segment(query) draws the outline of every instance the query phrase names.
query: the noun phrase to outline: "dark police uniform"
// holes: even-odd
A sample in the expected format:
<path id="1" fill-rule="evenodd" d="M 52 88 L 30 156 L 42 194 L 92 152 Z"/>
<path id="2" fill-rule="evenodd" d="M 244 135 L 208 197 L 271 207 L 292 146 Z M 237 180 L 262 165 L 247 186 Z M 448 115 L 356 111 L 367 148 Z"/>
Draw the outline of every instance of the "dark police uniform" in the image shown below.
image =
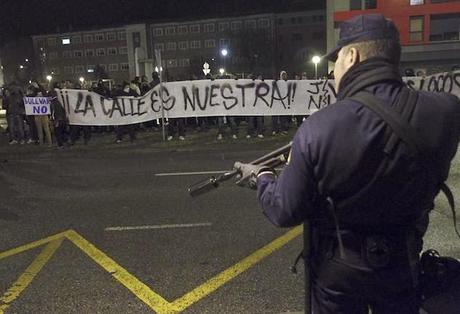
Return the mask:
<path id="1" fill-rule="evenodd" d="M 265 214 L 272 223 L 281 227 L 295 226 L 309 220 L 313 228 L 312 244 L 313 248 L 310 263 L 312 275 L 312 304 L 314 313 L 367 313 L 370 305 L 375 313 L 418 313 L 414 287 L 417 279 L 419 254 L 422 248 L 422 239 L 428 224 L 428 211 L 434 207 L 434 200 L 440 189 L 440 184 L 447 179 L 451 161 L 457 150 L 460 132 L 460 100 L 451 94 L 417 91 L 418 98 L 412 111 L 409 115 L 408 122 L 428 146 L 423 153 L 431 161 L 429 174 L 425 171 L 421 161 L 409 154 L 407 144 L 398 140 L 390 152 L 385 149 L 391 136 L 387 123 L 380 117 L 360 103 L 348 97 L 364 89 L 386 106 L 395 107 L 402 92 L 406 88 L 396 68 L 383 59 L 371 58 L 351 68 L 341 81 L 337 102 L 321 110 L 302 123 L 293 140 L 289 163 L 278 177 L 268 172 L 260 173 L 257 179 L 258 198 Z M 343 244 L 339 246 L 339 237 Z"/>

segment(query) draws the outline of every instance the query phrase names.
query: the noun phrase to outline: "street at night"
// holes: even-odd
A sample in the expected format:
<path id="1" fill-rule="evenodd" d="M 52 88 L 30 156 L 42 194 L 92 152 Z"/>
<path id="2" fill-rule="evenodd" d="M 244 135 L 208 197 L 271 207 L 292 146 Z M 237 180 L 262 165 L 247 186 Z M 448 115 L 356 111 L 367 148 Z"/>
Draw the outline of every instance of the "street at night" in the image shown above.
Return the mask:
<path id="1" fill-rule="evenodd" d="M 30 1 L 0 0 L 0 279 L 0 314 L 135 314 L 139 313 L 280 314 L 460 314 L 460 230 L 455 212 L 460 201 L 460 0 L 255 0 L 129 0 Z"/>
<path id="2" fill-rule="evenodd" d="M 194 134 L 184 143 L 161 143 L 159 133 L 142 134 L 138 144 L 111 144 L 108 136 L 100 136 L 87 146 L 79 145 L 63 150 L 45 149 L 35 146 L 8 147 L 2 135 L 0 227 L 2 231 L 0 246 L 0 291 L 4 291 L 3 302 L 11 297 L 6 313 L 146 313 L 153 312 L 164 313 L 178 309 L 188 313 L 282 313 L 303 311 L 303 266 L 299 265 L 299 274 L 293 275 L 289 269 L 302 247 L 302 237 L 299 229 L 277 229 L 267 221 L 257 203 L 254 191 L 237 187 L 232 180 L 223 184 L 218 189 L 195 198 L 188 196 L 187 187 L 211 175 L 193 173 L 228 171 L 236 160 L 249 161 L 285 144 L 290 137 L 279 137 L 272 139 L 217 142 L 210 134 Z M 435 248 L 445 255 L 460 257 L 460 252 L 445 198 L 439 195 L 425 244 L 426 248 Z M 458 202 L 460 165 L 458 157 L 452 168 L 449 182 Z"/>

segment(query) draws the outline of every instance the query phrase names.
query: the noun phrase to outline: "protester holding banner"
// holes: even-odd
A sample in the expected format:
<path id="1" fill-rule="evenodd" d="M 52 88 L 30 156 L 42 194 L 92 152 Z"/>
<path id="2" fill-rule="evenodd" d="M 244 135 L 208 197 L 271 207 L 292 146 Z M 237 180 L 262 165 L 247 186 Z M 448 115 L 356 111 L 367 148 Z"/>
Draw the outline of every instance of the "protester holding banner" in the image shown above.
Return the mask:
<path id="1" fill-rule="evenodd" d="M 272 135 L 276 135 L 282 133 L 280 134 L 286 135 L 287 133 L 289 121 L 290 116 L 286 116 L 282 115 L 284 116 L 272 116 Z M 286 81 L 288 80 L 288 76 L 286 71 L 281 71 L 279 76 L 279 80 L 280 80 L 282 84 L 282 81 Z"/>
<path id="2" fill-rule="evenodd" d="M 27 135 L 28 137 L 27 143 L 29 144 L 33 143 L 35 144 L 39 144 L 39 140 L 38 136 L 37 127 L 35 121 L 35 116 L 33 115 L 26 115 L 25 118 L 29 131 Z M 36 97 L 38 93 L 35 88 L 31 85 L 29 85 L 26 90 L 26 97 Z"/>
<path id="3" fill-rule="evenodd" d="M 65 110 L 62 105 L 59 101 L 57 97 L 56 89 L 59 87 L 58 83 L 55 83 L 52 90 L 50 90 L 49 95 L 51 99 L 50 102 L 51 115 L 52 121 L 54 128 L 54 132 L 57 145 L 59 148 L 63 148 L 67 141 L 66 136 L 67 119 Z"/>
<path id="4" fill-rule="evenodd" d="M 47 140 L 48 146 L 52 146 L 52 138 L 51 134 L 50 123 L 48 114 L 35 114 L 34 117 L 38 138 L 40 144 L 44 144 L 44 132 Z M 43 87 L 42 88 L 35 80 L 28 88 L 32 97 L 46 97 L 46 92 Z"/>
<path id="5" fill-rule="evenodd" d="M 135 126 L 130 124 L 131 125 L 120 125 L 116 127 L 116 143 L 120 143 L 123 141 L 123 137 L 124 133 L 128 133 L 130 141 L 132 142 L 136 139 L 135 132 Z M 128 82 L 124 82 L 123 87 L 123 89 L 116 95 L 114 96 L 119 97 L 137 97 L 141 95 L 136 91 L 139 89 L 135 83 L 133 81 L 132 83 Z"/>

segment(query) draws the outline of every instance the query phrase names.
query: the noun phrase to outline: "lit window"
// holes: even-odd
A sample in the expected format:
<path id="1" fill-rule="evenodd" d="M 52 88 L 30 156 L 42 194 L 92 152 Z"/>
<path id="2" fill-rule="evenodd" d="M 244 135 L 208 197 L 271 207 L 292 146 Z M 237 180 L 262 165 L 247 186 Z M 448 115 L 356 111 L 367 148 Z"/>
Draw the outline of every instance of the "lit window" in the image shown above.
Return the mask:
<path id="1" fill-rule="evenodd" d="M 71 41 L 70 42 L 70 38 L 62 38 L 62 44 L 65 45 L 69 45 Z"/>
<path id="2" fill-rule="evenodd" d="M 422 5 L 424 4 L 424 0 L 410 0 L 410 5 Z"/>
<path id="3" fill-rule="evenodd" d="M 423 41 L 424 20 L 424 16 L 412 16 L 411 18 L 410 16 L 409 35 L 409 40 L 413 42 L 418 41 Z"/>

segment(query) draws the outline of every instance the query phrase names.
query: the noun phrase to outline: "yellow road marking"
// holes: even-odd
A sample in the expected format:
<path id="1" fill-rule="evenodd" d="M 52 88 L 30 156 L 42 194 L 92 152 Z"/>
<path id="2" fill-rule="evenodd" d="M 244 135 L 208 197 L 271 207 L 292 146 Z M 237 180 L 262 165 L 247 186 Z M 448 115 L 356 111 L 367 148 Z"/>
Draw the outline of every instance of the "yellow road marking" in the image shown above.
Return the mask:
<path id="1" fill-rule="evenodd" d="M 280 237 L 276 239 L 229 268 L 204 283 L 173 302 L 172 303 L 175 307 L 181 311 L 185 309 L 191 305 L 214 291 L 224 284 L 248 269 L 301 234 L 302 234 L 302 227 L 298 226 Z"/>
<path id="2" fill-rule="evenodd" d="M 42 251 L 36 258 L 28 267 L 25 271 L 14 283 L 5 293 L 0 299 L 0 313 L 3 314 L 4 312 L 10 305 L 29 285 L 38 273 L 50 259 L 56 251 L 60 246 L 63 240 L 62 236 L 60 239 L 53 240 L 49 243 L 46 246 Z"/>
<path id="3" fill-rule="evenodd" d="M 171 313 L 175 312 L 170 303 L 154 292 L 147 286 L 135 277 L 109 257 L 73 230 L 68 230 L 65 237 L 72 242 L 115 278 L 152 309 L 158 313 Z"/>
<path id="4" fill-rule="evenodd" d="M 32 249 L 45 244 L 49 243 L 40 254 L 5 294 L 0 300 L 0 314 L 2 314 L 12 301 L 16 299 L 20 294 L 30 283 L 51 257 L 58 248 L 62 242 L 64 237 L 73 243 L 133 293 L 137 297 L 153 310 L 157 313 L 161 314 L 181 312 L 196 302 L 210 294 L 217 289 L 282 247 L 290 241 L 302 234 L 302 228 L 300 226 L 292 229 L 282 236 L 274 240 L 245 258 L 174 301 L 169 302 L 156 293 L 87 240 L 73 230 L 69 230 L 31 243 L 0 253 L 0 260 L 7 257 Z"/>
<path id="5" fill-rule="evenodd" d="M 7 251 L 3 252 L 0 253 L 0 260 L 10 256 L 18 254 L 23 252 L 40 246 L 52 241 L 54 241 L 64 237 L 66 233 L 67 232 L 62 232 L 57 234 L 56 234 L 40 240 L 29 243 L 30 244 L 23 245 L 19 247 L 11 249 Z"/>

